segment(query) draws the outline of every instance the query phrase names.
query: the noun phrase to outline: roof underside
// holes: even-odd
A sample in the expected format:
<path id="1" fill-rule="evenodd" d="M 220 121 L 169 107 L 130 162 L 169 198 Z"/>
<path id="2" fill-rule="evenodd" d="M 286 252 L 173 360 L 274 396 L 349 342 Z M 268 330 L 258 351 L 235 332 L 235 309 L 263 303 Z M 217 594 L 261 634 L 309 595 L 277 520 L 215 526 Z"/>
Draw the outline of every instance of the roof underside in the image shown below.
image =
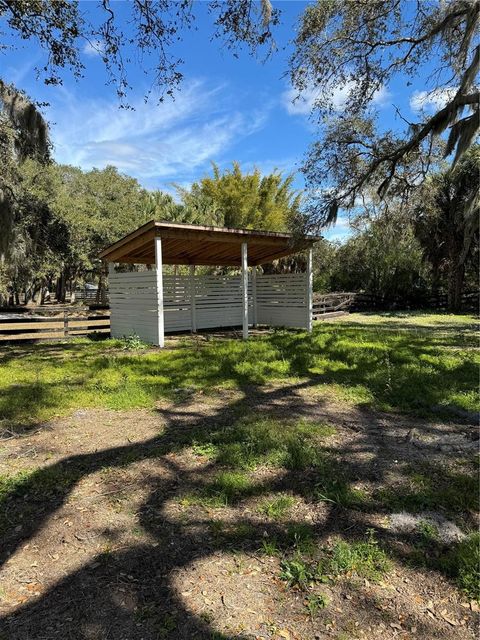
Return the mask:
<path id="1" fill-rule="evenodd" d="M 320 238 L 312 236 L 294 240 L 290 234 L 245 230 L 151 221 L 107 248 L 100 254 L 101 258 L 109 262 L 141 264 L 155 264 L 155 237 L 162 237 L 162 264 L 225 266 L 241 266 L 241 243 L 247 242 L 248 264 L 253 265 L 263 264 L 282 257 L 293 254 L 309 247 Z"/>

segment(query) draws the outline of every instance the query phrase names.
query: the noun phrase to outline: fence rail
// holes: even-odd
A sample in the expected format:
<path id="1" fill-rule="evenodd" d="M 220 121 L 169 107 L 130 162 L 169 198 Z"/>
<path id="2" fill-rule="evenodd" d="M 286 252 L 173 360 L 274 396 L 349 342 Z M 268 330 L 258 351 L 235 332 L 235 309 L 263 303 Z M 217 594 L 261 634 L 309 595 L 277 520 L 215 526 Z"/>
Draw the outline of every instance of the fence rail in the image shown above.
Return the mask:
<path id="1" fill-rule="evenodd" d="M 333 315 L 341 315 L 349 310 L 355 299 L 356 294 L 351 292 L 342 292 L 338 293 L 321 294 L 315 293 L 313 297 L 313 302 L 312 306 L 313 310 L 313 319 L 319 319 L 326 315 L 333 318 Z"/>
<path id="2" fill-rule="evenodd" d="M 72 336 L 78 336 L 96 333 L 110 333 L 110 316 L 105 314 L 89 314 L 85 316 L 73 315 L 65 311 L 63 318 L 55 317 L 29 317 L 6 320 L 0 320 L 0 342 L 31 340 L 40 340 L 63 339 Z"/>

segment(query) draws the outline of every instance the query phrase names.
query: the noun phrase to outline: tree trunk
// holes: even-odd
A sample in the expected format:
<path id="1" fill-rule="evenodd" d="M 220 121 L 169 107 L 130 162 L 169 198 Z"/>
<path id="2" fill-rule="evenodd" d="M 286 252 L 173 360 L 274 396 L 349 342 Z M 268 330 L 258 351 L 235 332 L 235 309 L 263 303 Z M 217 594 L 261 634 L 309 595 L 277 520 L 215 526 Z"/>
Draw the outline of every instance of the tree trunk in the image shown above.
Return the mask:
<path id="1" fill-rule="evenodd" d="M 106 304 L 106 281 L 108 273 L 108 263 L 103 261 L 100 269 L 99 282 L 96 297 L 96 303 L 104 305 Z"/>
<path id="2" fill-rule="evenodd" d="M 57 278 L 56 291 L 56 301 L 63 303 L 65 302 L 66 290 L 66 284 L 65 271 L 62 270 L 61 275 Z"/>
<path id="3" fill-rule="evenodd" d="M 461 310 L 463 289 L 464 285 L 465 269 L 464 264 L 454 263 L 451 267 L 449 275 L 448 302 L 448 307 L 450 311 L 457 312 Z"/>

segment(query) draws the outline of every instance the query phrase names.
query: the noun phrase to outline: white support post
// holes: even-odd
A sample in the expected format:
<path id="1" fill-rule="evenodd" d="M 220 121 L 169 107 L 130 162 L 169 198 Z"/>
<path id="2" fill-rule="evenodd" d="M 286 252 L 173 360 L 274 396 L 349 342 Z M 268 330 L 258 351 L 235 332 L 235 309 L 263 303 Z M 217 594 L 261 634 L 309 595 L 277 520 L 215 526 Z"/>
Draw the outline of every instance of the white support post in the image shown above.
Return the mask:
<path id="1" fill-rule="evenodd" d="M 195 334 L 197 330 L 196 319 L 196 311 L 195 288 L 195 265 L 190 265 L 189 282 L 190 299 L 191 311 L 191 331 Z"/>
<path id="2" fill-rule="evenodd" d="M 247 244 L 245 241 L 241 246 L 241 261 L 242 271 L 241 275 L 242 285 L 242 297 L 243 339 L 248 339 L 248 265 Z"/>
<path id="3" fill-rule="evenodd" d="M 312 333 L 313 309 L 313 249 L 309 247 L 307 255 L 307 279 L 306 277 L 307 295 L 306 299 L 307 301 L 307 330 Z"/>
<path id="4" fill-rule="evenodd" d="M 253 265 L 252 270 L 252 299 L 253 321 L 253 326 L 256 327 L 257 325 L 257 267 Z"/>
<path id="5" fill-rule="evenodd" d="M 108 264 L 108 275 L 110 276 L 115 274 L 115 270 L 114 263 L 110 262 Z"/>
<path id="6" fill-rule="evenodd" d="M 155 237 L 155 256 L 156 278 L 157 302 L 157 316 L 158 336 L 157 343 L 159 347 L 164 347 L 164 311 L 163 288 L 163 275 L 162 252 L 162 242 L 161 237 Z"/>

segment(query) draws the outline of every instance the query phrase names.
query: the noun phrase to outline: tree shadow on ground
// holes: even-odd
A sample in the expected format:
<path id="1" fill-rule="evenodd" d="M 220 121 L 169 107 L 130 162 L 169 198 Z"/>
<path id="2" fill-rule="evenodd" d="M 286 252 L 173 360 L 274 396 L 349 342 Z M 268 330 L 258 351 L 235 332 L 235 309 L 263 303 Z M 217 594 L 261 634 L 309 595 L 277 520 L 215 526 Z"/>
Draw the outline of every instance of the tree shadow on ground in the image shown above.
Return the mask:
<path id="1" fill-rule="evenodd" d="M 246 633 L 225 634 L 215 630 L 210 620 L 195 614 L 187 608 L 174 582 L 178 572 L 198 560 L 212 557 L 221 552 L 231 553 L 236 549 L 256 554 L 266 536 L 286 545 L 285 528 L 296 523 L 259 523 L 243 513 L 242 505 L 246 497 L 287 490 L 307 500 L 321 500 L 325 507 L 325 518 L 311 526 L 311 538 L 318 547 L 335 533 L 355 541 L 369 525 L 369 512 L 379 507 L 359 498 L 352 490 L 358 482 L 387 480 L 392 458 L 399 455 L 398 447 L 391 447 L 385 427 L 373 414 L 356 414 L 357 439 L 342 450 L 342 464 L 337 463 L 326 446 L 318 459 L 316 451 L 308 450 L 305 464 L 293 463 L 291 458 L 306 436 L 286 441 L 283 473 L 266 480 L 256 480 L 253 486 L 241 488 L 231 496 L 231 505 L 238 509 L 238 520 L 249 526 L 240 533 L 236 531 L 212 535 L 209 518 L 203 514 L 187 522 L 169 517 L 166 505 L 188 491 L 203 495 L 212 488 L 212 471 L 219 463 L 211 462 L 198 474 L 178 467 L 170 454 L 199 442 L 216 444 L 221 450 L 232 443 L 245 447 L 244 430 L 234 431 L 249 412 L 281 421 L 286 416 L 303 416 L 307 414 L 300 394 L 318 383 L 315 379 L 271 389 L 241 385 L 242 398 L 224 405 L 206 418 L 182 407 L 158 410 L 165 425 L 163 433 L 146 441 L 82 455 L 74 455 L 17 480 L 2 496 L 3 534 L 1 561 L 6 561 L 23 545 L 33 539 L 53 514 L 58 511 L 81 479 L 105 467 L 122 468 L 144 459 L 155 459 L 169 471 L 166 477 L 153 476 L 143 481 L 148 483 L 148 496 L 138 512 L 138 522 L 153 542 L 139 544 L 123 550 L 100 554 L 59 582 L 34 602 L 23 606 L 0 622 L 0 632 L 11 640 L 73 639 L 157 640 L 161 638 L 235 640 L 253 637 Z M 374 600 L 363 594 L 363 618 L 371 623 L 388 620 L 389 613 L 380 613 Z M 433 623 L 427 619 L 416 625 L 419 634 L 426 638 L 434 635 Z M 266 437 L 259 445 L 259 455 L 266 457 L 278 445 Z M 323 407 L 320 401 L 311 417 L 320 422 Z M 362 449 L 370 453 L 369 457 L 357 459 L 357 452 Z M 379 530 L 379 535 L 387 544 L 390 533 Z M 406 461 L 411 454 L 406 443 L 402 451 Z M 316 456 L 317 464 L 308 464 L 308 455 Z"/>

